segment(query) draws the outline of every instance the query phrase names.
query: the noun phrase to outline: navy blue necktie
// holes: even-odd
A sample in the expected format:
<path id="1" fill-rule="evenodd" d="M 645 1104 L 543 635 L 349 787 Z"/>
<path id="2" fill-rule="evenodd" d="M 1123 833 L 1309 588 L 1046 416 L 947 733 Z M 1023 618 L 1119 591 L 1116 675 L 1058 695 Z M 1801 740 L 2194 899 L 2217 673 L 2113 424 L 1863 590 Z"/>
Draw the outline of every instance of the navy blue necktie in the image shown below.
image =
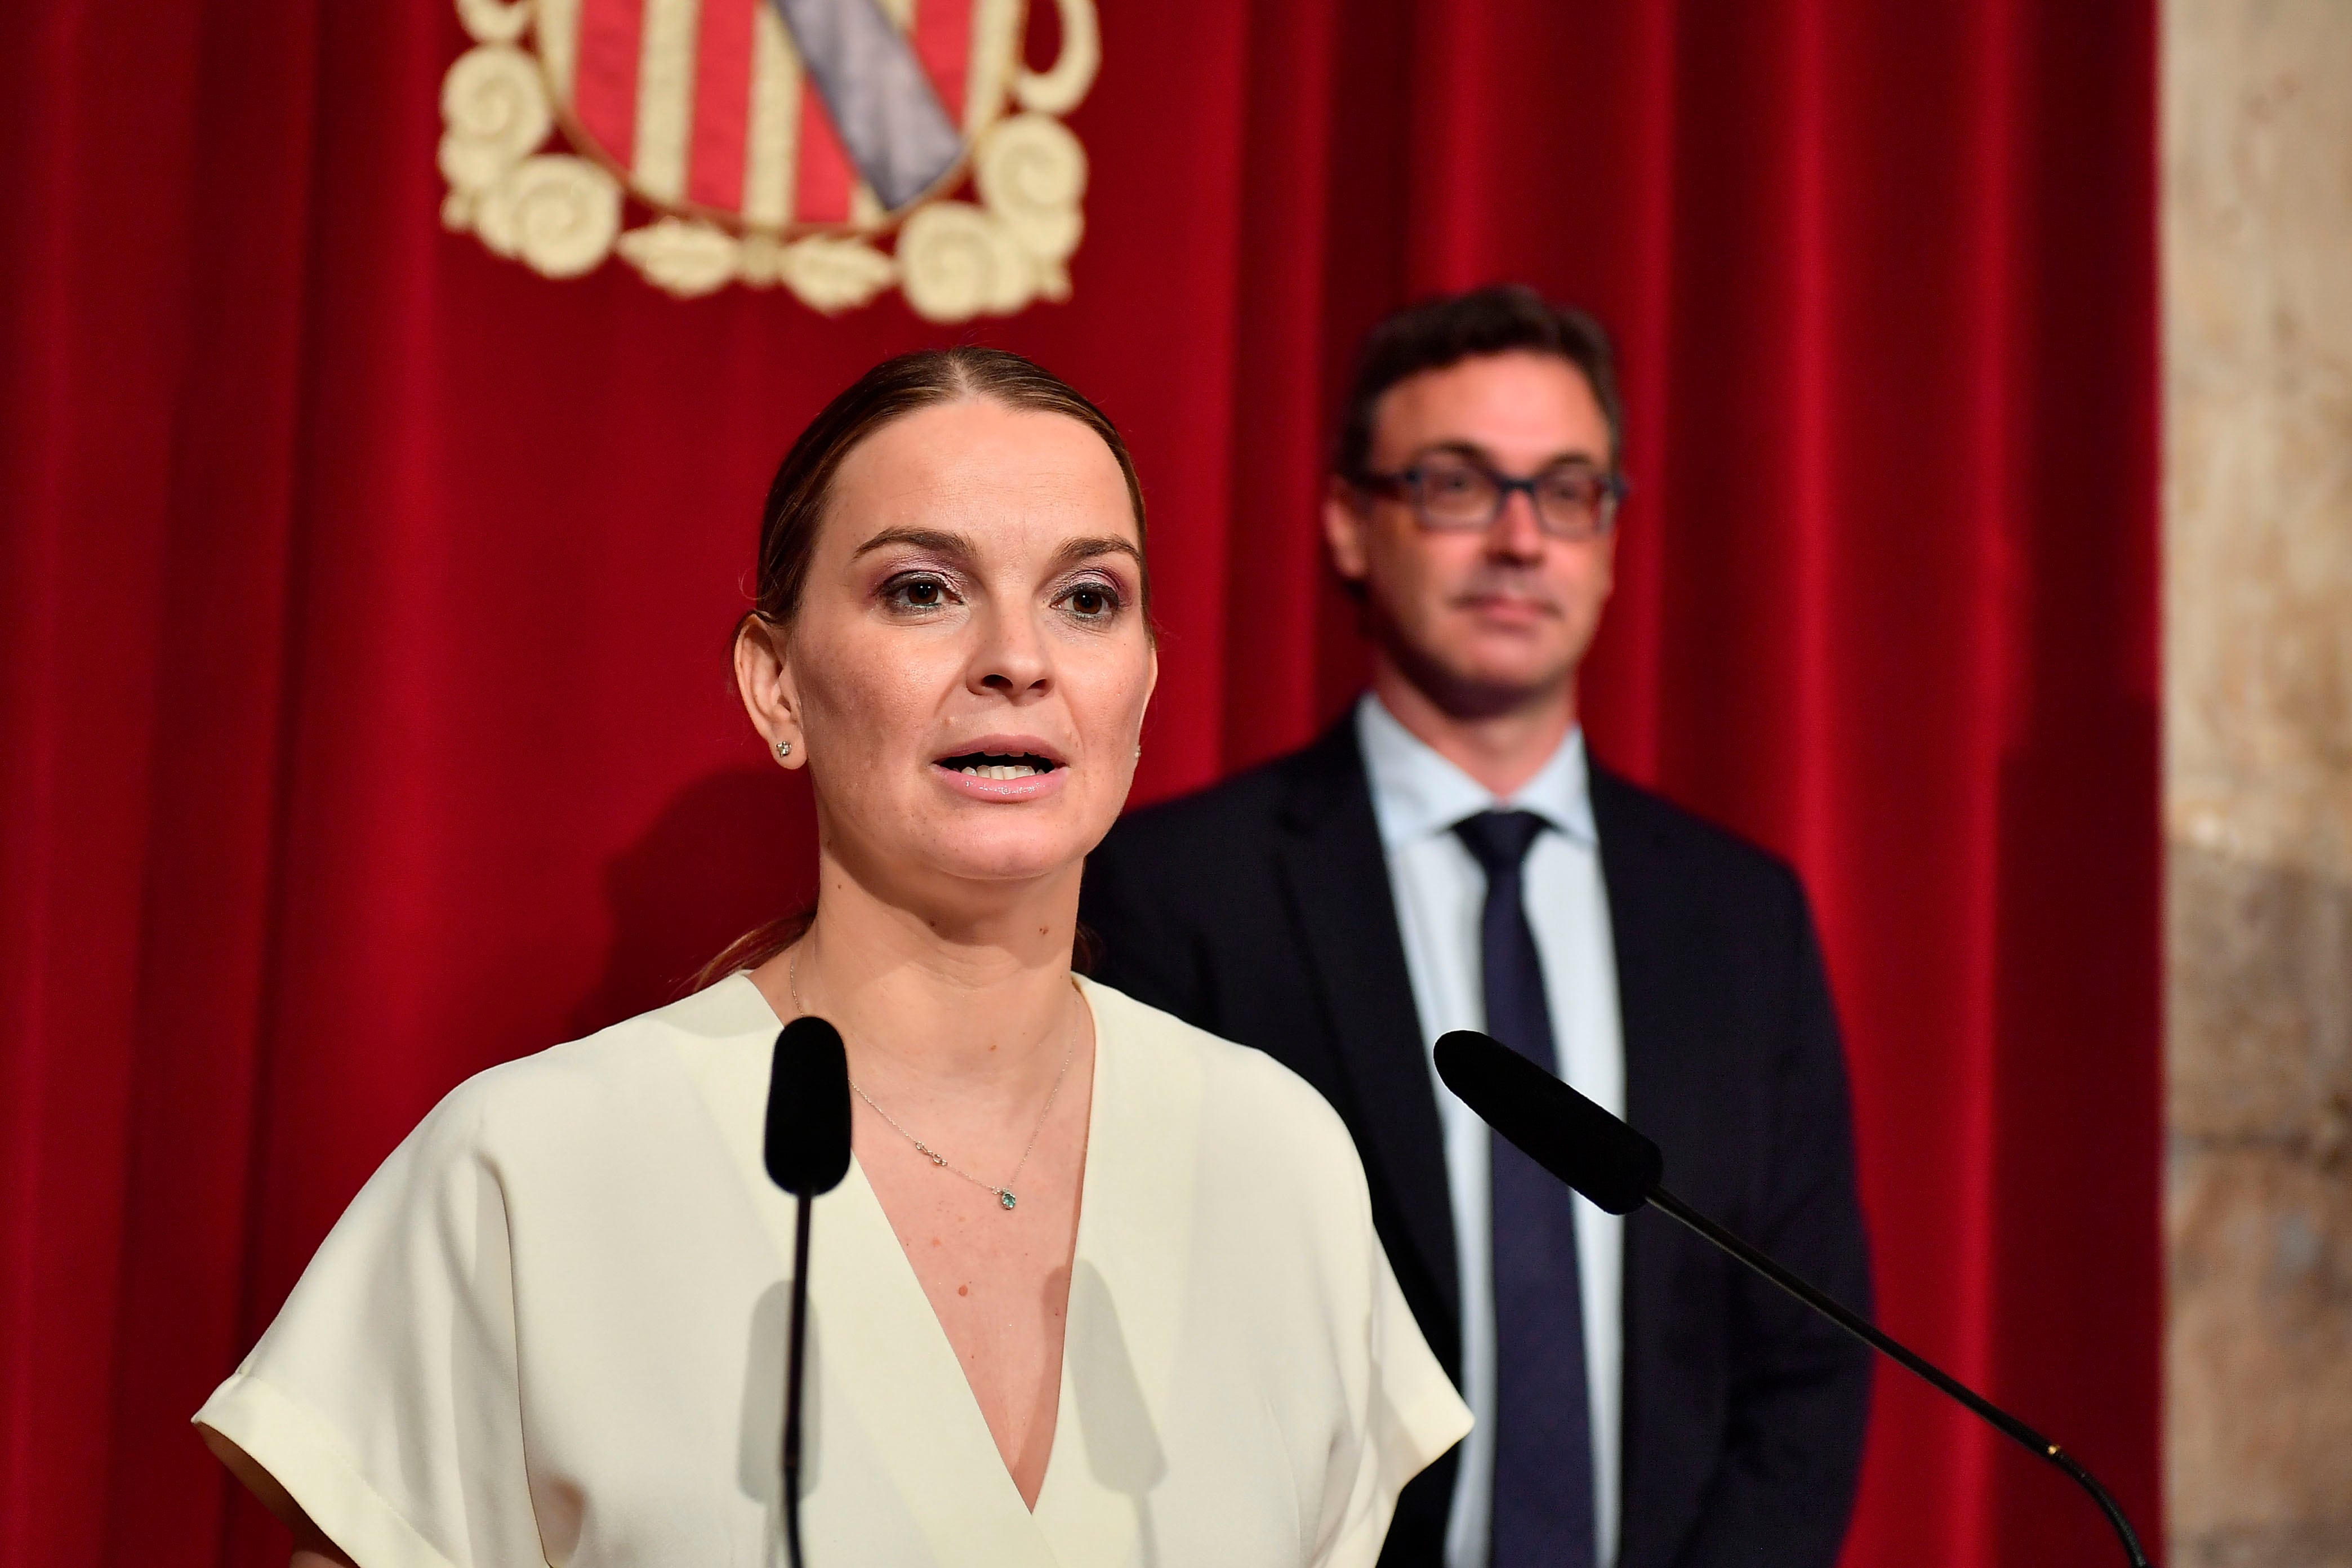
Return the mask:
<path id="1" fill-rule="evenodd" d="M 1579 1270 L 1571 1193 L 1508 1142 L 1492 1140 L 1492 1252 L 1496 1361 L 1496 1454 L 1491 1535 L 1492 1568 L 1593 1568 L 1596 1554 L 1591 1438 Z M 1527 812 L 1487 812 L 1458 823 L 1454 830 L 1485 869 L 1487 886 L 1482 921 L 1483 987 L 1487 1033 L 1557 1076 L 1559 1068 L 1538 954 L 1522 897 L 1524 860 L 1544 821 Z"/>

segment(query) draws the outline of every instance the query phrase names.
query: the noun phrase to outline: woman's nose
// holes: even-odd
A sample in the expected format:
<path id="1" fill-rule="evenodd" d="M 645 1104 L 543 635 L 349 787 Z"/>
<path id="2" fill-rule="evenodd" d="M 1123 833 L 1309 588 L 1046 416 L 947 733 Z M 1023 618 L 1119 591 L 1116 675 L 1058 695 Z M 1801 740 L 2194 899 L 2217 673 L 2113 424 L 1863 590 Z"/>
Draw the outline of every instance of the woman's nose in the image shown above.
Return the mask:
<path id="1" fill-rule="evenodd" d="M 991 616 L 983 618 L 988 629 L 971 668 L 973 689 L 1017 698 L 1045 689 L 1050 681 L 1050 662 L 1037 628 L 1026 616 Z"/>

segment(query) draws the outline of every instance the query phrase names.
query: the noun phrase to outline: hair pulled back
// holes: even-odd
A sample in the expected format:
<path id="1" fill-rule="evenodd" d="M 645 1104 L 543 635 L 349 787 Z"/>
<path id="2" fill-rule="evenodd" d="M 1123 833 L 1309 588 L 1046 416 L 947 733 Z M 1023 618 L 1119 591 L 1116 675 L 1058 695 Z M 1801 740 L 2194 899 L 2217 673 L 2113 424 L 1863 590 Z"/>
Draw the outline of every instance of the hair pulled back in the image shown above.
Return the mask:
<path id="1" fill-rule="evenodd" d="M 887 426 L 922 408 L 969 399 L 985 400 L 1011 409 L 1056 414 L 1076 420 L 1099 437 L 1120 466 L 1140 542 L 1145 530 L 1145 508 L 1137 470 L 1117 426 L 1096 405 L 1064 381 L 1022 355 L 1000 349 L 964 346 L 905 353 L 879 363 L 831 401 L 793 442 L 770 487 L 762 514 L 752 616 L 776 627 L 788 626 L 796 614 L 838 468 L 852 449 Z M 1149 571 L 1140 585 L 1144 609 L 1149 613 Z"/>

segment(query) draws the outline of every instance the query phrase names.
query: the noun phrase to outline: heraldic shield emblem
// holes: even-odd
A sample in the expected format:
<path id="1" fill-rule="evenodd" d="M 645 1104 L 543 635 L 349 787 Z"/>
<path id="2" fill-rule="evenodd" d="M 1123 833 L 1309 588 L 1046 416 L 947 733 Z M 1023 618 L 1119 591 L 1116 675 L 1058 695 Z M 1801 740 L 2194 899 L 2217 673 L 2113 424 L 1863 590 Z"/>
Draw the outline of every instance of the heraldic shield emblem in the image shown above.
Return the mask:
<path id="1" fill-rule="evenodd" d="M 1086 95 L 1100 59 L 1094 0 L 1057 0 L 1062 44 L 1051 69 L 1032 70 L 1023 58 L 1026 0 L 457 0 L 457 13 L 473 42 L 442 85 L 444 223 L 552 279 L 583 276 L 615 253 L 654 284 L 684 298 L 730 285 L 784 288 L 821 312 L 859 307 L 895 283 L 919 314 L 940 322 L 1017 311 L 1034 299 L 1067 297 L 1066 260 L 1079 242 L 1087 165 L 1083 148 L 1059 119 Z"/>

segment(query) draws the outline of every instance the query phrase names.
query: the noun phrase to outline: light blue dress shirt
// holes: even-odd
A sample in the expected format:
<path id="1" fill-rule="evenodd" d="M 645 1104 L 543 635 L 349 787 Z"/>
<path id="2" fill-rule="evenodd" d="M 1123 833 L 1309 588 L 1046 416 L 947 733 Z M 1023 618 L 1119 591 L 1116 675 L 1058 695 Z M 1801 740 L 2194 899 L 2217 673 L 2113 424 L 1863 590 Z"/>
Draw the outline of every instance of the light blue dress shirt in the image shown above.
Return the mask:
<path id="1" fill-rule="evenodd" d="M 1370 693 L 1358 705 L 1356 721 L 1424 1045 L 1454 1028 L 1485 1028 L 1479 932 L 1486 883 L 1483 870 L 1452 830 L 1462 819 L 1490 809 L 1517 809 L 1538 814 L 1549 826 L 1530 847 L 1523 885 L 1564 1078 L 1613 1114 L 1624 1112 L 1624 1064 L 1612 934 L 1580 730 L 1573 730 L 1540 772 L 1510 799 L 1500 799 L 1411 733 Z M 1462 1393 L 1477 1421 L 1463 1446 L 1446 1537 L 1447 1568 L 1486 1568 L 1493 1486 L 1496 1375 L 1491 1258 L 1489 1132 L 1481 1120 L 1435 1079 L 1457 1250 L 1462 1332 Z M 1579 1197 L 1575 1211 L 1591 1410 L 1597 1563 L 1612 1563 L 1618 1537 L 1621 1443 L 1622 1223 Z"/>

